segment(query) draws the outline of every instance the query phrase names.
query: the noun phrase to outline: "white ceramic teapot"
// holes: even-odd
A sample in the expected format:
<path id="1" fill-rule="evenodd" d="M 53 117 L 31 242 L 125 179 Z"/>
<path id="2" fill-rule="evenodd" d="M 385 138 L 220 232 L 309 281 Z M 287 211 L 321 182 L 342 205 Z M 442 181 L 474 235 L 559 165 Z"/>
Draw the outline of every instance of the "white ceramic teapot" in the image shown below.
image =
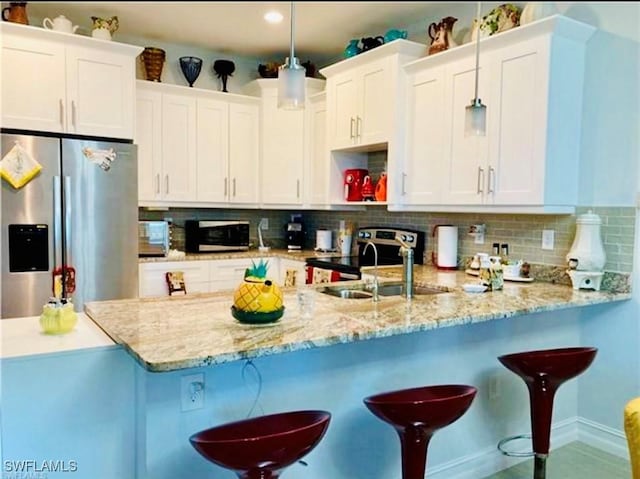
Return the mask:
<path id="1" fill-rule="evenodd" d="M 46 29 L 50 29 L 56 31 L 67 33 L 75 33 L 79 27 L 78 25 L 74 26 L 70 20 L 63 15 L 60 15 L 52 20 L 49 18 L 45 18 L 43 21 L 43 27 Z"/>

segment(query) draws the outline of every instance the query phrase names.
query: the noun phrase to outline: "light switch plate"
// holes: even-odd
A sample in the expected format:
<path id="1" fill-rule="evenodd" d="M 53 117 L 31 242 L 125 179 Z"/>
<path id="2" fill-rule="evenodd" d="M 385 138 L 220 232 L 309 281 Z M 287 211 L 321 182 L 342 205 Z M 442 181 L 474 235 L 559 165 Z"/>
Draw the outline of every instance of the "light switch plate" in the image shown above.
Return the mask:
<path id="1" fill-rule="evenodd" d="M 554 248 L 554 230 L 543 230 L 542 235 L 542 244 L 541 246 L 543 250 L 553 250 Z"/>

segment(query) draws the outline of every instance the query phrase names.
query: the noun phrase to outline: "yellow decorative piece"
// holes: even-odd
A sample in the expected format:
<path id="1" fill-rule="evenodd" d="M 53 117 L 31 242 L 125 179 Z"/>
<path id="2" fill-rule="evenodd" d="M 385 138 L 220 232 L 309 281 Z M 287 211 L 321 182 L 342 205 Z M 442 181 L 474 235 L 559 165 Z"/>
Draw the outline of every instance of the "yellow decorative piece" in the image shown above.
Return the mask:
<path id="1" fill-rule="evenodd" d="M 73 304 L 69 302 L 65 304 L 61 304 L 56 302 L 57 303 L 49 303 L 43 306 L 43 312 L 40 318 L 40 324 L 43 330 L 47 334 L 64 334 L 70 332 L 75 326 L 77 322 L 77 314 L 73 308 Z"/>
<path id="2" fill-rule="evenodd" d="M 628 444 L 632 473 L 632 479 L 640 479 L 640 396 L 628 402 L 624 410 L 624 424 L 625 432 Z"/>
<path id="3" fill-rule="evenodd" d="M 26 184 L 39 173 L 42 167 L 17 141 L 14 146 L 3 158 L 0 162 L 0 176 L 4 179 L 16 189 L 20 188 Z"/>
<path id="4" fill-rule="evenodd" d="M 283 305 L 283 297 L 281 289 L 274 283 L 270 280 L 248 280 L 246 277 L 242 284 L 236 290 L 234 294 L 234 305 L 237 310 L 249 312 L 269 313 L 281 309 Z"/>

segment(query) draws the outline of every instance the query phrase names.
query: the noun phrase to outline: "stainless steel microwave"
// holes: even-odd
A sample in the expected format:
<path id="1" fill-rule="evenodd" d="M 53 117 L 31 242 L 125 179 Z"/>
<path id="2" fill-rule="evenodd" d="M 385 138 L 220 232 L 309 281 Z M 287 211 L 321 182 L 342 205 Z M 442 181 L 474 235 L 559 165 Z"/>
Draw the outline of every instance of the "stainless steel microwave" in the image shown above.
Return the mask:
<path id="1" fill-rule="evenodd" d="M 166 221 L 139 221 L 138 230 L 138 257 L 161 256 L 167 256 L 170 246 L 170 234 L 169 223 Z"/>
<path id="2" fill-rule="evenodd" d="M 223 220 L 216 221 L 212 220 L 202 221 L 194 220 L 185 220 L 185 248 L 187 252 L 196 253 L 249 250 L 249 221 Z"/>

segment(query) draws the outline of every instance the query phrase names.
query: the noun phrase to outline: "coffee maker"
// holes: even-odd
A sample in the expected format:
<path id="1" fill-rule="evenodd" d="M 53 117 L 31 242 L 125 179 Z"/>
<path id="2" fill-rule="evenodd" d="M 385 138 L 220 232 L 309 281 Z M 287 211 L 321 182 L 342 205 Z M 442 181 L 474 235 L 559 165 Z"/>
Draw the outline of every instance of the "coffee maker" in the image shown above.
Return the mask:
<path id="1" fill-rule="evenodd" d="M 301 222 L 290 222 L 285 225 L 285 238 L 287 245 L 287 250 L 292 251 L 300 250 L 303 248 L 305 231 Z"/>

